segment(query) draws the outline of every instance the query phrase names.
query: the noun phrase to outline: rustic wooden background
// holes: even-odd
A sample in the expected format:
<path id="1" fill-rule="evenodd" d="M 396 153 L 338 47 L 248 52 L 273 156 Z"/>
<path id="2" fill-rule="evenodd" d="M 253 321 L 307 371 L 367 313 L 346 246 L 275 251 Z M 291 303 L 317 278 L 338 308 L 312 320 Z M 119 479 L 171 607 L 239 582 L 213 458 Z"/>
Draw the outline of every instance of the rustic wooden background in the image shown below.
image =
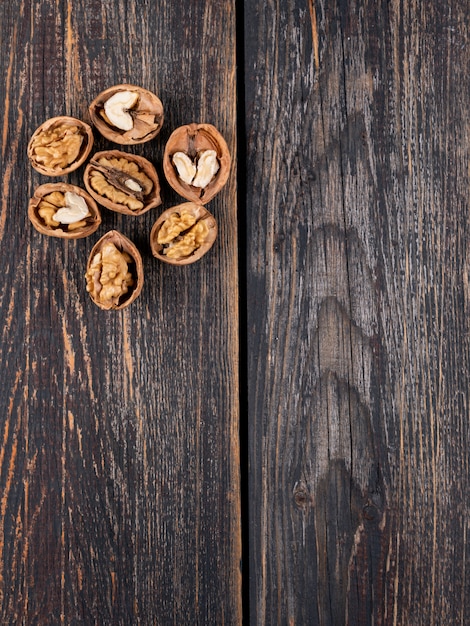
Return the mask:
<path id="1" fill-rule="evenodd" d="M 30 168 L 25 156 L 28 137 L 45 118 L 66 113 L 86 120 L 88 105 L 99 92 L 115 83 L 130 82 L 153 90 L 165 104 L 165 124 L 157 140 L 130 150 L 153 160 L 162 179 L 163 148 L 171 132 L 183 123 L 210 121 L 227 139 L 236 164 L 235 12 L 232 2 L 182 4 L 166 2 L 64 1 L 47 0 L 1 3 L 1 82 L 3 86 L 1 256 L 4 285 L 0 295 L 2 384 L 1 403 L 1 551 L 0 556 L 1 624 L 218 624 L 238 622 L 241 611 L 241 560 L 238 418 L 238 339 L 236 166 L 226 187 L 209 205 L 219 223 L 220 235 L 211 253 L 194 266 L 175 268 L 160 263 L 150 255 L 149 235 L 159 209 L 134 219 L 103 210 L 103 224 L 92 238 L 66 242 L 41 236 L 30 225 L 25 211 L 34 187 L 47 180 Z M 84 270 L 89 251 L 99 236 L 115 227 L 137 244 L 144 257 L 145 286 L 139 299 L 125 312 L 102 312 L 85 293 Z M 182 200 L 162 181 L 163 210 Z M 118 147 L 97 136 L 96 149 Z M 67 178 L 81 185 L 83 169 Z"/>
<path id="2" fill-rule="evenodd" d="M 0 5 L 1 162 L 0 262 L 4 286 L 0 293 L 0 623 L 5 624 L 249 624 L 465 625 L 470 623 L 469 470 L 469 231 L 467 226 L 469 185 L 470 7 L 464 0 L 442 3 L 413 0 L 199 0 L 184 3 L 159 0 L 24 0 Z M 223 133 L 235 160 L 229 183 L 210 204 L 221 231 L 213 250 L 194 266 L 166 267 L 151 256 L 148 235 L 160 209 L 134 219 L 103 210 L 103 224 L 90 239 L 63 241 L 40 236 L 26 218 L 27 203 L 35 187 L 47 181 L 27 164 L 26 145 L 34 129 L 48 117 L 65 114 L 86 119 L 88 103 L 103 89 L 125 81 L 153 90 L 163 101 L 166 119 L 161 134 L 149 144 L 128 149 L 153 160 L 162 178 L 163 209 L 181 201 L 163 180 L 161 164 L 165 142 L 176 126 L 193 121 L 211 122 Z M 102 312 L 87 297 L 83 275 L 89 250 L 101 235 L 115 227 L 133 240 L 144 256 L 145 285 L 139 299 L 122 312 Z M 117 147 L 96 135 L 95 150 Z M 63 179 L 81 185 L 83 168 Z"/>
<path id="3" fill-rule="evenodd" d="M 468 2 L 426 2 L 414 0 L 288 1 L 245 4 L 247 179 L 247 312 L 250 436 L 250 562 L 253 623 L 323 624 L 470 625 L 469 470 L 469 139 L 470 51 Z"/>

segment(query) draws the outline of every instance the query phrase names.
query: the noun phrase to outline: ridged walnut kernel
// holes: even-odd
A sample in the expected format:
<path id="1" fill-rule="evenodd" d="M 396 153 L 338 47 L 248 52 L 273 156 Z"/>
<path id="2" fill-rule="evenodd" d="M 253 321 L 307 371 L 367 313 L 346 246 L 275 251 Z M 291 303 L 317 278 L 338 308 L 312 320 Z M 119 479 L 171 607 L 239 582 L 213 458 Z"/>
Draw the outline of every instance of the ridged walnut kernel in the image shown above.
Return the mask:
<path id="1" fill-rule="evenodd" d="M 160 185 L 157 173 L 152 163 L 140 156 L 114 150 L 95 153 L 85 169 L 84 178 L 85 187 L 92 197 L 100 204 L 113 211 L 129 215 L 140 215 L 161 204 L 160 191 Z"/>
<path id="2" fill-rule="evenodd" d="M 82 121 L 72 117 L 60 116 L 48 120 L 36 129 L 29 142 L 27 152 L 32 167 L 42 174 L 50 176 L 60 176 L 73 171 L 83 164 L 91 151 L 93 144 L 93 135 L 91 127 Z"/>
<path id="3" fill-rule="evenodd" d="M 126 237 L 117 231 L 109 231 L 94 246 L 89 257 L 85 276 L 87 285 L 86 289 L 94 303 L 103 310 L 122 309 L 130 305 L 141 292 L 143 284 L 143 264 L 141 255 L 135 245 Z"/>
<path id="4" fill-rule="evenodd" d="M 49 183 L 39 186 L 30 200 L 28 208 L 28 216 L 35 229 L 42 234 L 67 239 L 76 239 L 89 236 L 97 230 L 101 223 L 101 216 L 97 205 L 93 198 L 84 190 L 76 186 L 65 183 L 59 182 L 57 183 Z"/>
<path id="5" fill-rule="evenodd" d="M 150 242 L 152 253 L 155 257 L 167 263 L 175 265 L 187 265 L 200 259 L 212 247 L 217 235 L 217 225 L 215 219 L 203 205 L 191 202 L 187 202 L 171 208 L 162 213 L 153 226 L 150 237 Z"/>
<path id="6" fill-rule="evenodd" d="M 163 163 L 163 168 L 166 179 L 175 191 L 188 200 L 201 204 L 206 204 L 219 192 L 226 183 L 230 172 L 231 159 L 227 144 L 222 136 L 216 128 L 209 124 L 197 124 L 193 123 L 177 128 L 171 135 L 165 147 Z"/>
<path id="7" fill-rule="evenodd" d="M 148 90 L 138 86 L 126 84 L 121 84 L 109 88 L 100 93 L 89 106 L 89 111 L 92 122 L 102 135 L 113 142 L 125 145 L 141 144 L 154 138 L 160 131 L 164 120 L 163 105 L 159 98 Z"/>

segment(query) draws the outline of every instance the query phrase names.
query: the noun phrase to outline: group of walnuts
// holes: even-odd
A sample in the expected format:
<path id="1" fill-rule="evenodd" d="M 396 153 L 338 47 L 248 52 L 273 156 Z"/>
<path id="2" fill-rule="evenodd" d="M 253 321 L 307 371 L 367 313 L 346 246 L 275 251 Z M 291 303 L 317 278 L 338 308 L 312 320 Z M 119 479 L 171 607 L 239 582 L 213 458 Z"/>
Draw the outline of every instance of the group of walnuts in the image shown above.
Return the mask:
<path id="1" fill-rule="evenodd" d="M 151 251 L 155 257 L 170 264 L 181 265 L 192 263 L 202 257 L 214 243 L 217 233 L 216 221 L 205 206 L 226 183 L 230 172 L 231 157 L 225 140 L 213 125 L 193 123 L 180 127 L 171 134 L 164 151 L 163 170 L 168 183 L 187 201 L 164 211 L 154 224 L 150 234 Z M 28 216 L 36 230 L 45 235 L 70 239 L 86 237 L 97 230 L 101 222 L 100 205 L 110 210 L 129 215 L 140 215 L 161 204 L 159 179 L 153 164 L 142 156 L 113 150 L 94 153 L 83 172 L 85 189 L 63 182 L 43 184 L 36 189 L 29 203 Z M 103 309 L 122 309 L 136 299 L 143 286 L 143 265 L 140 253 L 129 239 L 117 231 L 109 231 L 95 244 L 88 259 L 86 275 L 87 289 L 94 303 Z M 106 89 L 90 104 L 89 111 L 92 124 L 105 138 L 122 145 L 141 144 L 152 139 L 160 132 L 163 121 L 163 105 L 156 95 L 141 87 L 124 84 Z M 62 116 L 48 119 L 34 133 L 28 145 L 28 159 L 37 171 L 48 176 L 63 176 L 83 165 L 90 155 L 93 144 L 93 132 L 91 126 L 75 118 Z"/>

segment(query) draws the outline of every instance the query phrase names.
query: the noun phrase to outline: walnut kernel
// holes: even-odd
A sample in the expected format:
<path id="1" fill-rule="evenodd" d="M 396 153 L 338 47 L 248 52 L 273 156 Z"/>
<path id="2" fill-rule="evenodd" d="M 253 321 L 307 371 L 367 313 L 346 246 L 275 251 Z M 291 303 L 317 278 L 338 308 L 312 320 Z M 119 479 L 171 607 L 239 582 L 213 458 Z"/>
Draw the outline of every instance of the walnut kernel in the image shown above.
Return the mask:
<path id="1" fill-rule="evenodd" d="M 126 131 L 133 129 L 134 124 L 132 116 L 129 111 L 134 107 L 139 97 L 137 92 L 127 91 L 119 91 L 104 102 L 104 112 L 106 120 L 117 128 Z"/>
<path id="2" fill-rule="evenodd" d="M 28 157 L 33 167 L 41 173 L 51 176 L 59 176 L 70 172 L 82 165 L 90 153 L 93 143 L 93 135 L 90 126 L 77 119 L 63 116 L 49 119 L 45 122 L 33 133 L 28 146 Z"/>
<path id="3" fill-rule="evenodd" d="M 74 239 L 85 237 L 96 231 L 101 222 L 101 217 L 95 201 L 89 196 L 87 192 L 78 187 L 64 183 L 49 183 L 38 187 L 30 201 L 28 209 L 28 215 L 33 225 L 40 233 L 56 237 Z"/>
<path id="4" fill-rule="evenodd" d="M 90 105 L 89 112 L 93 123 L 103 136 L 119 144 L 130 145 L 143 143 L 153 138 L 160 132 L 163 122 L 163 107 L 159 98 L 151 92 L 141 87 L 127 84 L 112 86 L 105 90 L 96 97 Z"/>
<path id="5" fill-rule="evenodd" d="M 177 152 L 172 156 L 173 163 L 180 179 L 184 182 L 195 187 L 203 189 L 213 180 L 220 167 L 215 150 L 203 150 L 197 154 L 193 161 L 185 152 Z"/>
<path id="6" fill-rule="evenodd" d="M 86 167 L 84 175 L 85 186 L 95 200 L 110 210 L 130 215 L 139 215 L 161 204 L 159 179 L 154 166 L 148 161 L 140 156 L 114 150 L 96 153 Z"/>
<path id="7" fill-rule="evenodd" d="M 90 253 L 85 276 L 86 280 L 86 289 L 95 304 L 105 310 L 124 308 L 134 301 L 141 291 L 143 283 L 143 273 L 141 256 L 134 244 L 123 235 L 115 231 L 110 231 L 99 240 Z"/>
<path id="8" fill-rule="evenodd" d="M 217 227 L 215 219 L 202 205 L 189 202 L 171 208 L 164 212 L 155 223 L 151 231 L 150 240 L 152 252 L 155 257 L 168 263 L 178 265 L 184 265 L 192 263 L 198 260 L 210 249 L 216 239 Z"/>
<path id="9" fill-rule="evenodd" d="M 193 123 L 176 129 L 171 135 L 166 145 L 164 154 L 163 167 L 165 175 L 170 185 L 181 195 L 185 198 L 200 204 L 205 204 L 211 200 L 227 182 L 230 171 L 231 159 L 227 144 L 222 136 L 215 127 L 209 124 L 197 124 Z"/>

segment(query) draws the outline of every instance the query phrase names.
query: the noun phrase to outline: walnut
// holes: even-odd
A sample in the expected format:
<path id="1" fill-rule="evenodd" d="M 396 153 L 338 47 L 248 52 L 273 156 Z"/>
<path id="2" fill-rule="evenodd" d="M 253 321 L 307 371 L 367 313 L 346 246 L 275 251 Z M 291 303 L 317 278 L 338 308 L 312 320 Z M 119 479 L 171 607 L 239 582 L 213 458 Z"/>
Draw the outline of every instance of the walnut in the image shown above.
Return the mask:
<path id="1" fill-rule="evenodd" d="M 171 244 L 182 232 L 187 230 L 196 223 L 196 217 L 193 213 L 182 208 L 180 211 L 171 213 L 161 226 L 158 232 L 157 239 L 157 244 Z"/>
<path id="2" fill-rule="evenodd" d="M 173 156 L 173 163 L 180 179 L 187 184 L 203 189 L 212 181 L 219 169 L 217 154 L 215 150 L 203 150 L 197 154 L 194 162 L 186 153 L 180 152 L 176 152 Z"/>
<path id="3" fill-rule="evenodd" d="M 109 123 L 119 129 L 126 131 L 133 129 L 134 124 L 132 116 L 129 111 L 136 105 L 139 97 L 138 93 L 134 91 L 119 91 L 104 102 L 104 107 L 103 118 Z"/>
<path id="4" fill-rule="evenodd" d="M 73 185 L 59 182 L 60 183 L 50 183 L 39 186 L 35 191 L 29 203 L 28 214 L 30 220 L 37 231 L 46 235 L 69 239 L 76 239 L 85 237 L 95 232 L 101 223 L 101 216 L 96 203 L 88 193 L 82 189 Z"/>
<path id="5" fill-rule="evenodd" d="M 115 150 L 96 153 L 86 167 L 84 175 L 84 182 L 87 190 L 97 202 L 109 209 L 121 213 L 131 215 L 140 215 L 161 204 L 159 179 L 153 164 L 141 156 L 126 153 Z"/>
<path id="6" fill-rule="evenodd" d="M 187 202 L 171 208 L 162 213 L 153 226 L 150 237 L 151 250 L 155 257 L 170 264 L 179 265 L 191 264 L 201 258 L 212 247 L 217 235 L 217 225 L 215 219 L 202 205 L 191 202 Z"/>
<path id="7" fill-rule="evenodd" d="M 97 242 L 90 253 L 85 276 L 86 280 L 86 288 L 94 303 L 102 309 L 106 310 L 115 309 L 123 309 L 136 299 L 140 293 L 143 285 L 143 265 L 141 255 L 133 243 L 118 231 L 110 231 Z"/>
<path id="8" fill-rule="evenodd" d="M 70 117 L 61 116 L 49 119 L 36 129 L 29 142 L 27 151 L 32 167 L 41 173 L 50 176 L 59 176 L 69 173 L 82 165 L 88 156 L 93 146 L 93 134 L 90 126 L 80 120 Z"/>
<path id="9" fill-rule="evenodd" d="M 123 145 L 130 145 L 143 143 L 152 139 L 160 132 L 164 119 L 162 103 L 156 95 L 141 87 L 125 84 L 111 87 L 105 90 L 96 97 L 90 105 L 89 111 L 92 122 L 103 136 L 110 140 Z"/>
<path id="10" fill-rule="evenodd" d="M 171 135 L 166 145 L 164 154 L 163 167 L 166 178 L 175 191 L 188 200 L 201 204 L 206 204 L 219 192 L 226 183 L 230 172 L 231 159 L 227 144 L 215 127 L 209 124 L 196 124 L 192 123 L 176 129 Z"/>

